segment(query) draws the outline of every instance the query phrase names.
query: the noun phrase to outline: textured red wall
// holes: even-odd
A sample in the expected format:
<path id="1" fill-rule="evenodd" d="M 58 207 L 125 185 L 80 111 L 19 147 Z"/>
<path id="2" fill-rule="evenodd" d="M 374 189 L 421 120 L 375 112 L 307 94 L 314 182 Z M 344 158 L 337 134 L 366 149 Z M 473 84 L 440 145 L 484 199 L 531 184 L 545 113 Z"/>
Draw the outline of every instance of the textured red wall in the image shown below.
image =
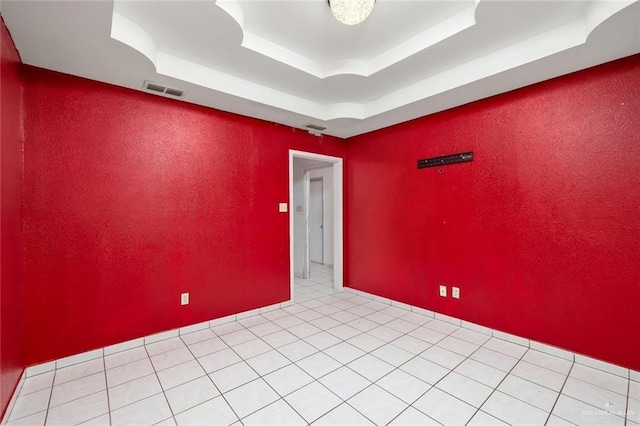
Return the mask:
<path id="1" fill-rule="evenodd" d="M 0 198 L 1 207 L 0 220 L 0 379 L 0 419 L 2 417 L 25 366 L 24 347 L 24 323 L 25 319 L 23 273 L 22 202 L 23 183 L 22 174 L 22 95 L 23 85 L 20 70 L 20 59 L 4 23 L 0 17 L 0 185 L 1 189 Z"/>
<path id="2" fill-rule="evenodd" d="M 351 286 L 640 370 L 640 362 L 632 345 L 640 338 L 633 304 L 639 295 L 640 262 L 639 253 L 640 169 L 634 161 L 640 156 L 640 56 L 636 56 L 353 139 L 346 143 L 346 282 Z M 156 332 L 288 299 L 288 218 L 277 212 L 277 203 L 288 199 L 288 148 L 344 156 L 343 142 L 330 138 L 316 138 L 288 128 L 34 68 L 26 68 L 25 225 L 28 365 Z M 475 162 L 438 169 L 416 170 L 416 159 L 467 150 L 475 151 Z M 463 299 L 438 298 L 437 284 L 459 285 Z M 191 305 L 179 307 L 179 293 L 191 292 Z"/>
<path id="3" fill-rule="evenodd" d="M 347 141 L 346 216 L 347 266 L 345 281 L 349 286 L 640 370 L 638 312 L 640 286 L 640 55 L 635 56 L 362 136 Z M 473 150 L 474 162 L 438 168 L 417 170 L 415 160 Z M 438 297 L 438 284 L 460 287 L 461 300 Z"/>
<path id="4" fill-rule="evenodd" d="M 25 221 L 28 364 L 37 363 L 177 327 L 284 301 L 289 298 L 289 215 L 278 212 L 278 203 L 288 200 L 288 152 L 290 148 L 343 157 L 343 142 L 329 137 L 318 138 L 298 130 L 36 68 L 25 69 L 26 134 L 25 161 Z M 180 293 L 189 291 L 190 305 L 180 306 Z"/>

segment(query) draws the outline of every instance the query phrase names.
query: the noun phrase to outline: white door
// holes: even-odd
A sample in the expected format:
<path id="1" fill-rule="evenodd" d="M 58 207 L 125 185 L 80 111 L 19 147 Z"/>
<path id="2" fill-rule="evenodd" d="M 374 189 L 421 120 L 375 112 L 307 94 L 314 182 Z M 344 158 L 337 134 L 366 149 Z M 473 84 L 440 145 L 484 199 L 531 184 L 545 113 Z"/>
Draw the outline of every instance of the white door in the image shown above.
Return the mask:
<path id="1" fill-rule="evenodd" d="M 323 209 L 323 178 L 315 178 L 310 180 L 309 205 L 308 217 L 309 219 L 309 258 L 311 262 L 324 263 L 324 251 L 323 230 L 324 226 Z"/>

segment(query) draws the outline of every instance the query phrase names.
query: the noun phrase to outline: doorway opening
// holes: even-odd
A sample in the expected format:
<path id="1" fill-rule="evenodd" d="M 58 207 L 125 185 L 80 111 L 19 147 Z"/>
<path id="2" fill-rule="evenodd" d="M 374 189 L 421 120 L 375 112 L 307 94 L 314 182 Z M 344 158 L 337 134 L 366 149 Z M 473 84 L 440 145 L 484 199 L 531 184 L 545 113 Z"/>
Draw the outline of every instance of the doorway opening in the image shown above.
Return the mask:
<path id="1" fill-rule="evenodd" d="M 323 177 L 314 177 L 309 179 L 309 191 L 308 216 L 307 227 L 309 235 L 309 261 L 318 264 L 325 265 L 325 249 L 324 245 L 325 217 L 324 213 L 325 197 Z M 332 261 L 328 264 L 332 265 Z M 310 171 L 306 171 L 310 174 Z"/>
<path id="2" fill-rule="evenodd" d="M 343 287 L 343 234 L 342 211 L 343 163 L 341 158 L 299 151 L 289 150 L 289 157 L 290 253 L 290 299 L 293 303 L 296 298 L 296 282 L 309 288 L 301 289 L 298 299 L 306 299 L 319 292 L 340 292 Z"/>

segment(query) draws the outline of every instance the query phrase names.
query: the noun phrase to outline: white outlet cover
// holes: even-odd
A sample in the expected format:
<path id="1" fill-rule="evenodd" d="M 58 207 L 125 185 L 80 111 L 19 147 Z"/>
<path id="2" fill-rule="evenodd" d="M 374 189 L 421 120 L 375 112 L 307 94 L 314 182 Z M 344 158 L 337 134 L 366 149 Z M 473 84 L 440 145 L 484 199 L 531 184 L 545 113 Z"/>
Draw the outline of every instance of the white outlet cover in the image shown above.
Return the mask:
<path id="1" fill-rule="evenodd" d="M 181 296 L 181 305 L 188 305 L 189 303 L 189 293 L 182 293 Z"/>
<path id="2" fill-rule="evenodd" d="M 288 210 L 288 204 L 286 203 L 279 203 L 279 212 L 287 212 Z"/>
<path id="3" fill-rule="evenodd" d="M 460 297 L 460 289 L 457 287 L 452 287 L 452 297 L 456 299 L 459 299 Z"/>
<path id="4" fill-rule="evenodd" d="M 439 289 L 440 293 L 440 296 L 445 297 L 447 297 L 447 289 L 445 285 L 440 285 Z"/>

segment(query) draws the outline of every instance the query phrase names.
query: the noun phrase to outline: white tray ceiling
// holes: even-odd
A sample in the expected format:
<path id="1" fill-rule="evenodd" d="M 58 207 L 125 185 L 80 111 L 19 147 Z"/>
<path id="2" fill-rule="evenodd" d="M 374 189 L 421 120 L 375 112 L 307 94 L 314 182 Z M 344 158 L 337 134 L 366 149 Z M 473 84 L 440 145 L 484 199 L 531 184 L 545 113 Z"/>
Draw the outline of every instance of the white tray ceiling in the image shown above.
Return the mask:
<path id="1" fill-rule="evenodd" d="M 185 91 L 184 101 L 297 127 L 310 123 L 327 127 L 326 134 L 347 138 L 640 52 L 640 3 L 636 0 L 574 1 L 510 1 L 480 0 L 472 1 L 378 0 L 370 18 L 358 26 L 344 26 L 334 19 L 325 0 L 267 0 L 119 1 L 5 1 L 0 9 L 24 63 L 139 90 L 146 79 Z"/>

